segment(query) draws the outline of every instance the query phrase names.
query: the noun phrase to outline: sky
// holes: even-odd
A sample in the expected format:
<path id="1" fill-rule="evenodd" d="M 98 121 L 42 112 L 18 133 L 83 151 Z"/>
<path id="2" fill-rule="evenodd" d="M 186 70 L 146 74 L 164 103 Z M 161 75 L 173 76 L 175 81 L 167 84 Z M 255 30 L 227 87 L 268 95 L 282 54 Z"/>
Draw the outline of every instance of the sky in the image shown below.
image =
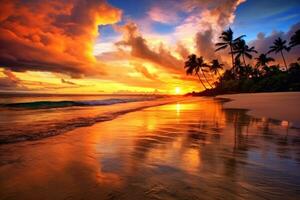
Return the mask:
<path id="1" fill-rule="evenodd" d="M 300 28 L 300 0 L 294 0 L 227 0 L 106 0 L 69 0 L 63 1 L 55 0 L 51 1 L 31 0 L 0 0 L 0 91 L 18 92 L 99 94 L 144 93 L 150 94 L 154 93 L 171 94 L 204 90 L 196 77 L 186 75 L 183 66 L 188 55 L 193 53 L 203 56 L 207 64 L 213 59 L 219 59 L 228 68 L 230 64 L 229 52 L 215 52 L 215 45 L 221 32 L 229 27 L 233 29 L 235 37 L 246 34 L 245 40 L 250 46 L 254 46 L 261 53 L 265 53 L 273 41 L 278 37 L 288 40 L 293 33 Z M 300 54 L 300 50 L 298 46 L 287 55 L 288 62 L 293 62 Z M 278 55 L 272 55 L 278 63 L 282 62 Z M 212 83 L 216 78 L 212 73 L 208 78 Z"/>

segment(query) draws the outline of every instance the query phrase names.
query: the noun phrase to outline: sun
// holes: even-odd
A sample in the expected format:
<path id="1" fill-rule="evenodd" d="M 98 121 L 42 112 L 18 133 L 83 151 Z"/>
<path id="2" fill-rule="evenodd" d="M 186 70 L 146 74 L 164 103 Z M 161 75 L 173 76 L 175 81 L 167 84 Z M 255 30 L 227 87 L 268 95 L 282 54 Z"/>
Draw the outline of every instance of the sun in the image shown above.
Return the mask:
<path id="1" fill-rule="evenodd" d="M 181 93 L 181 88 L 180 87 L 176 87 L 175 90 L 175 94 L 177 94 L 177 95 Z"/>

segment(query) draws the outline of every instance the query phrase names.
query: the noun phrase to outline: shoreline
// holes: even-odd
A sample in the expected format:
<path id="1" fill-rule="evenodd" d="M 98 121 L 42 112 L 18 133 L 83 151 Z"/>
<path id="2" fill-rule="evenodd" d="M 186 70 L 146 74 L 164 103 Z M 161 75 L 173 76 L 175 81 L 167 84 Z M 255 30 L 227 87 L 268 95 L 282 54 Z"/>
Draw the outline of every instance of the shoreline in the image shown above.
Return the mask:
<path id="1" fill-rule="evenodd" d="M 247 94 L 260 94 L 265 93 L 263 94 L 284 93 L 299 93 L 300 91 L 273 91 L 265 92 L 267 91 L 257 92 L 233 92 L 223 93 L 219 93 L 212 89 L 208 89 L 200 92 L 192 92 L 184 94 L 183 96 L 200 97 L 215 97 L 223 95 L 230 95 Z"/>
<path id="2" fill-rule="evenodd" d="M 287 195 L 295 198 L 300 195 L 296 186 L 300 185 L 299 158 L 300 149 L 298 144 L 300 129 L 289 129 L 271 120 L 258 120 L 248 115 L 242 110 L 224 110 L 220 100 L 208 98 L 187 98 L 183 101 L 160 106 L 151 107 L 122 115 L 113 120 L 95 124 L 91 126 L 78 128 L 63 134 L 36 141 L 29 141 L 7 145 L 0 145 L 0 184 L 3 188 L 0 192 L 0 196 L 4 199 L 98 199 L 155 199 L 159 196 L 165 199 L 174 199 L 174 195 L 179 199 L 193 199 L 202 193 L 209 194 L 208 199 L 212 199 L 216 196 L 232 199 L 240 198 L 247 199 L 280 199 Z M 290 164 L 282 165 L 283 161 Z M 262 186 L 267 189 L 261 190 Z"/>
<path id="3" fill-rule="evenodd" d="M 270 93 L 268 92 L 266 93 L 246 93 L 232 94 L 218 95 L 214 98 L 228 99 L 228 101 L 224 102 L 223 107 L 225 109 L 243 109 L 247 110 L 247 114 L 248 114 L 254 117 L 271 119 L 278 120 L 285 126 L 293 128 L 300 128 L 300 103 L 298 102 L 300 98 L 300 92 L 288 92 L 289 96 L 282 97 L 282 94 L 287 92 L 274 92 Z"/>
<path id="4" fill-rule="evenodd" d="M 80 117 L 57 124 L 58 128 L 53 129 L 49 130 L 38 130 L 34 134 L 31 130 L 28 132 L 25 131 L 21 134 L 12 134 L 0 135 L 0 146 L 2 145 L 11 144 L 29 141 L 37 141 L 56 136 L 62 135 L 77 129 L 82 128 L 93 126 L 93 125 L 108 121 L 111 121 L 121 116 L 125 115 L 129 113 L 136 112 L 153 107 L 156 107 L 176 103 L 174 102 L 179 102 L 183 100 L 182 98 L 172 98 L 168 99 L 164 99 L 160 101 L 156 101 L 156 100 L 145 103 L 137 106 L 132 106 L 136 103 L 141 103 L 139 102 L 131 102 L 134 104 L 129 104 L 119 110 L 109 112 L 109 111 L 95 116 L 82 118 Z"/>
<path id="5" fill-rule="evenodd" d="M 270 119 L 274 119 L 284 126 L 300 129 L 300 105 L 297 101 L 300 97 L 300 92 L 289 92 L 289 96 L 292 97 L 291 101 L 285 102 L 286 98 L 278 99 L 278 97 L 282 97 L 282 92 L 274 92 L 272 93 L 245 93 L 233 94 L 219 95 L 215 97 L 203 96 L 200 98 L 205 98 L 221 100 L 223 109 L 242 109 L 246 110 L 247 114 L 255 118 Z M 58 130 L 46 131 L 39 132 L 38 134 L 30 134 L 24 133 L 16 136 L 12 135 L 7 135 L 7 137 L 0 137 L 0 145 L 16 143 L 28 141 L 36 141 L 55 136 L 62 135 L 73 130 L 84 127 L 89 127 L 102 122 L 113 120 L 125 114 L 146 109 L 150 107 L 155 107 L 182 101 L 194 98 L 194 95 L 186 98 L 169 99 L 168 101 L 157 102 L 152 104 L 139 106 L 135 108 L 127 109 L 110 113 L 110 116 L 98 116 L 97 120 L 93 118 L 89 119 L 85 124 L 81 122 L 79 126 L 75 125 L 70 127 L 71 122 L 66 124 L 66 126 L 62 127 Z"/>

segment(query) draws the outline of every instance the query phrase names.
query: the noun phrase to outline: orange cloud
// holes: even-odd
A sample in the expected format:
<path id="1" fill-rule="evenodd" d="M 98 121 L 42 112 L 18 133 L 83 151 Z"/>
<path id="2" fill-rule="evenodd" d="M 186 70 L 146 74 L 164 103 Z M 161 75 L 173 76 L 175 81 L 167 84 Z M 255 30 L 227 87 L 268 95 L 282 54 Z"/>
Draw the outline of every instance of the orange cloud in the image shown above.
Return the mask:
<path id="1" fill-rule="evenodd" d="M 0 66 L 16 71 L 25 71 L 29 70 L 36 71 L 43 71 L 58 72 L 68 74 L 74 77 L 79 77 L 83 75 L 97 75 L 105 73 L 103 69 L 96 66 L 99 66 L 92 54 L 94 40 L 98 33 L 98 25 L 115 23 L 120 20 L 121 15 L 121 11 L 109 5 L 103 0 L 42 1 L 31 1 L 7 0 L 1 2 L 0 15 Z"/>
<path id="2" fill-rule="evenodd" d="M 180 55 L 183 60 L 187 59 L 187 58 L 190 53 L 189 51 L 182 43 L 178 42 L 176 46 L 176 52 Z"/>
<path id="3" fill-rule="evenodd" d="M 44 88 L 51 90 L 71 91 L 82 92 L 82 86 L 87 91 L 132 90 L 143 91 L 152 91 L 156 89 L 163 91 L 173 91 L 175 87 L 182 86 L 188 91 L 200 88 L 197 78 L 191 76 L 187 77 L 183 69 L 184 61 L 189 54 L 193 52 L 206 57 L 207 61 L 218 56 L 214 51 L 214 43 L 220 31 L 230 24 L 233 20 L 236 7 L 242 2 L 238 0 L 184 0 L 180 1 L 166 0 L 153 5 L 146 14 L 146 18 L 134 21 L 143 25 L 141 33 L 136 23 L 130 22 L 121 27 L 116 28 L 122 35 L 115 38 L 116 41 L 101 41 L 95 45 L 98 34 L 98 25 L 113 24 L 120 20 L 122 13 L 119 9 L 112 7 L 104 0 L 75 0 L 61 1 L 57 0 L 45 1 L 2 0 L 0 11 L 0 67 L 21 73 L 16 73 L 21 79 L 17 84 L 8 73 L 1 78 L 0 85 L 14 85 L 20 89 L 22 85 L 33 90 Z M 176 32 L 165 34 L 157 33 L 151 29 L 153 21 L 172 24 Z M 39 75 L 33 80 L 29 71 L 38 71 Z M 61 74 L 66 74 L 74 78 L 88 76 L 83 79 L 74 81 L 67 76 Z M 219 54 L 224 59 L 228 54 Z M 186 19 L 179 13 L 185 13 Z M 92 76 L 101 76 L 100 80 Z M 93 51 L 98 54 L 94 58 Z"/>
<path id="4" fill-rule="evenodd" d="M 183 61 L 176 58 L 168 51 L 164 48 L 163 44 L 161 44 L 159 48 L 156 50 L 150 48 L 147 43 L 147 40 L 139 33 L 138 28 L 136 24 L 132 22 L 130 22 L 119 29 L 123 32 L 123 40 L 116 43 L 117 46 L 121 47 L 130 48 L 131 55 L 137 58 L 140 58 L 156 64 L 166 70 L 173 73 L 182 73 Z"/>
<path id="5" fill-rule="evenodd" d="M 10 70 L 4 70 L 2 71 L 3 77 L 0 77 L 0 90 L 27 90 L 27 88 L 22 84 L 20 79 L 13 74 Z"/>
<path id="6" fill-rule="evenodd" d="M 193 10 L 193 14 L 189 15 L 181 24 L 177 26 L 174 35 L 180 40 L 187 46 L 192 46 L 194 51 L 198 54 L 204 56 L 206 60 L 211 60 L 217 58 L 222 59 L 223 62 L 226 62 L 229 58 L 228 54 L 222 52 L 216 54 L 214 45 L 217 40 L 220 33 L 229 25 L 234 21 L 235 15 L 235 11 L 238 5 L 245 1 L 243 0 L 228 0 L 220 1 L 216 0 L 212 1 L 204 0 L 186 0 L 183 5 L 191 10 Z"/>
<path id="7" fill-rule="evenodd" d="M 300 29 L 300 22 L 292 26 L 289 31 L 285 32 L 280 32 L 274 31 L 269 35 L 266 36 L 263 32 L 258 34 L 256 39 L 250 42 L 250 46 L 255 46 L 256 50 L 260 53 L 267 53 L 269 50 L 269 48 L 278 37 L 280 37 L 288 43 L 291 37 L 296 31 Z M 300 54 L 300 47 L 298 46 L 297 48 L 297 46 L 293 48 L 288 53 L 284 52 L 284 55 L 286 60 L 288 64 L 294 62 L 299 58 Z M 270 56 L 274 58 L 277 61 L 273 64 L 278 63 L 282 64 L 283 66 L 283 61 L 281 56 L 280 53 L 276 54 L 271 52 Z"/>
<path id="8" fill-rule="evenodd" d="M 157 80 L 158 76 L 155 74 L 150 73 L 146 67 L 142 65 L 135 65 L 135 70 L 140 73 L 142 74 L 147 78 L 151 80 Z"/>
<path id="9" fill-rule="evenodd" d="M 176 12 L 171 12 L 173 11 L 166 12 L 166 10 L 159 7 L 152 7 L 148 13 L 149 17 L 154 21 L 167 24 L 176 23 L 178 21 L 179 17 L 178 17 Z"/>

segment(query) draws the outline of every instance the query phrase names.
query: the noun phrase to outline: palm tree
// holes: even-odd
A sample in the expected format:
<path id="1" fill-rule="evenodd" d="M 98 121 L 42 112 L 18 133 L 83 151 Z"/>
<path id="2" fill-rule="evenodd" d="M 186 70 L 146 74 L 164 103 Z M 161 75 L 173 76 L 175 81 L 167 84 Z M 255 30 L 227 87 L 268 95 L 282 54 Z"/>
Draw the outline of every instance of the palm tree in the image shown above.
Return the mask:
<path id="1" fill-rule="evenodd" d="M 288 70 L 286 62 L 283 54 L 283 50 L 289 51 L 289 49 L 286 45 L 286 40 L 282 40 L 279 36 L 279 38 L 275 40 L 272 46 L 270 46 L 270 51 L 269 49 L 268 53 L 275 52 L 277 54 L 279 52 L 280 52 L 283 59 L 286 70 Z"/>
<path id="2" fill-rule="evenodd" d="M 291 48 L 295 46 L 300 45 L 300 29 L 298 30 L 294 33 L 295 34 L 291 36 L 289 44 L 290 46 L 289 47 Z"/>
<path id="3" fill-rule="evenodd" d="M 233 70 L 235 66 L 233 54 L 233 46 L 235 42 L 245 36 L 246 35 L 243 35 L 235 39 L 233 37 L 233 32 L 231 28 L 229 26 L 229 29 L 222 32 L 220 37 L 219 38 L 223 41 L 215 44 L 218 48 L 214 51 L 217 51 L 225 49 L 229 47 L 230 48 L 230 52 L 232 61 L 232 70 Z"/>
<path id="4" fill-rule="evenodd" d="M 202 73 L 206 81 L 211 88 L 213 88 L 213 87 L 208 80 L 205 74 L 206 70 L 205 72 L 205 68 L 209 68 L 209 65 L 206 63 L 205 62 L 202 56 L 197 58 L 198 67 Z"/>
<path id="5" fill-rule="evenodd" d="M 203 82 L 199 74 L 199 66 L 197 60 L 197 56 L 194 54 L 190 55 L 189 54 L 187 61 L 186 60 L 184 68 L 186 68 L 186 74 L 189 75 L 193 75 L 195 73 L 198 77 L 201 83 L 206 90 L 207 88 Z"/>
<path id="6" fill-rule="evenodd" d="M 210 71 L 214 73 L 216 75 L 217 73 L 220 79 L 221 77 L 221 76 L 219 72 L 219 69 L 222 70 L 224 65 L 224 64 L 219 63 L 218 59 L 213 59 L 215 60 L 212 60 L 210 68 Z"/>
<path id="7" fill-rule="evenodd" d="M 257 53 L 257 50 L 256 52 L 255 47 L 250 47 L 246 44 L 245 40 L 241 39 L 240 39 L 236 41 L 233 47 L 234 47 L 234 51 L 231 53 L 236 54 L 236 59 L 238 59 L 242 56 L 244 64 L 245 67 L 247 65 L 245 59 L 245 55 L 248 59 L 252 59 L 252 57 L 251 53 Z"/>
<path id="8" fill-rule="evenodd" d="M 280 74 L 282 71 L 280 70 L 280 66 L 278 65 L 273 65 L 269 67 L 267 72 L 266 75 L 267 76 L 272 76 Z"/>
<path id="9" fill-rule="evenodd" d="M 270 62 L 274 62 L 275 61 L 274 58 L 270 57 L 267 56 L 267 54 L 263 54 L 263 53 L 258 56 L 260 57 L 255 58 L 257 61 L 256 65 L 257 69 L 259 67 L 264 67 L 264 68 L 268 66 L 266 65 Z"/>
<path id="10" fill-rule="evenodd" d="M 239 79 L 243 76 L 242 75 L 244 69 L 242 68 L 246 66 L 242 66 L 242 64 L 240 58 L 235 58 L 235 67 L 234 74 L 235 74 L 237 79 Z"/>
<path id="11" fill-rule="evenodd" d="M 253 69 L 250 65 L 246 65 L 243 70 L 243 76 L 247 78 L 252 78 L 253 70 Z"/>
<path id="12" fill-rule="evenodd" d="M 257 68 L 253 68 L 252 71 L 252 75 L 251 73 L 252 78 L 256 79 L 257 78 L 261 76 L 262 75 L 260 70 Z"/>

